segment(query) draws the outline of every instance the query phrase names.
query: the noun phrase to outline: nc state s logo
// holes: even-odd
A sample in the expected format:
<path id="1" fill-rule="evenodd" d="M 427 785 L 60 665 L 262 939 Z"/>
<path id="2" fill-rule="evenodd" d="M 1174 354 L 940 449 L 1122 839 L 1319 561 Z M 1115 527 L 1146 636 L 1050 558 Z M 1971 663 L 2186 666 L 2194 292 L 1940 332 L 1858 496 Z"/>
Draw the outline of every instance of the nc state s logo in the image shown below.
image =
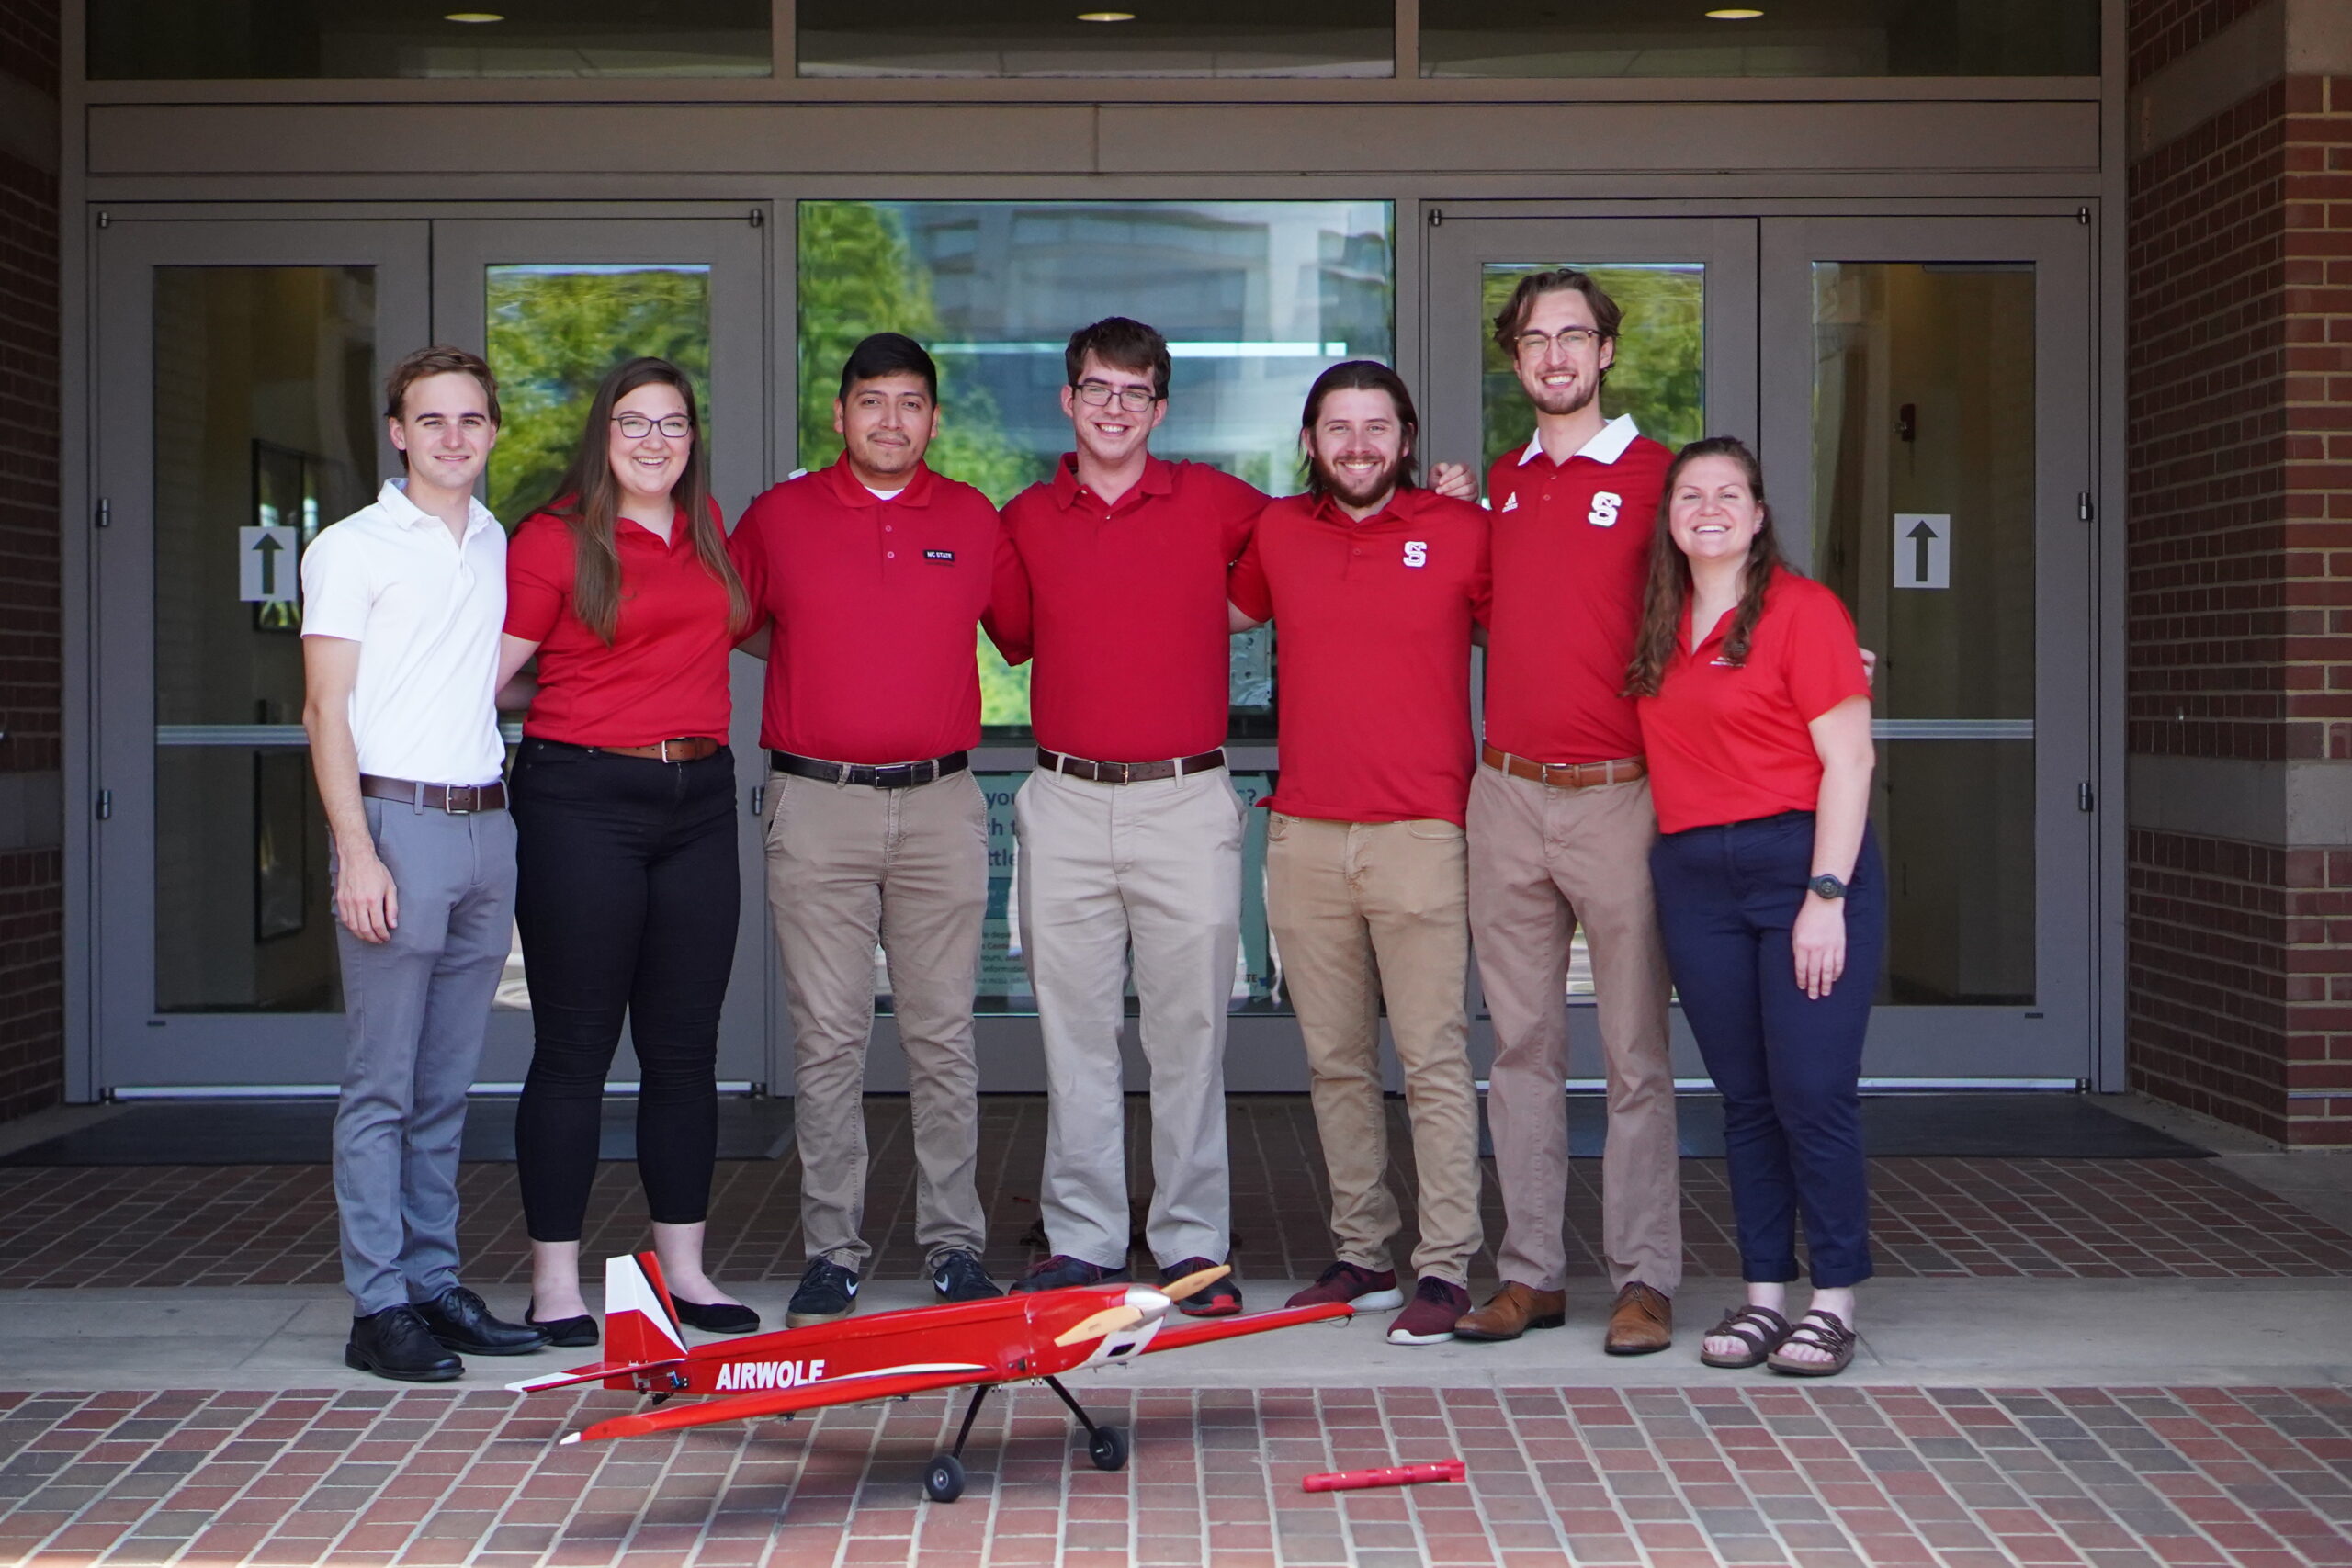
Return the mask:
<path id="1" fill-rule="evenodd" d="M 1409 568 L 1420 568 L 1425 566 L 1428 558 L 1428 547 L 1427 541 L 1407 541 L 1403 547 L 1403 564 Z"/>
<path id="2" fill-rule="evenodd" d="M 1601 527 L 1612 527 L 1617 519 L 1623 501 L 1617 492 L 1596 491 L 1588 516 L 1588 524 Z"/>

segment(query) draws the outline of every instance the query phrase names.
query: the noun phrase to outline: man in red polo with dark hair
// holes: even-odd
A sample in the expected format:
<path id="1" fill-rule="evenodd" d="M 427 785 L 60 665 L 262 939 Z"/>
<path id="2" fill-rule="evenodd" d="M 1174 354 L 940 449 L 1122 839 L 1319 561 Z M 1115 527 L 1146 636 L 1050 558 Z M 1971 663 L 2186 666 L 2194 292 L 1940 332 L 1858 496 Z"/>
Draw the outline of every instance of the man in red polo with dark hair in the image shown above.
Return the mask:
<path id="1" fill-rule="evenodd" d="M 1401 378 L 1376 361 L 1350 361 L 1327 369 L 1310 389 L 1302 421 L 1309 492 L 1269 504 L 1228 584 L 1238 623 L 1276 622 L 1281 774 L 1268 828 L 1268 914 L 1309 1059 L 1312 1098 L 1330 1184 L 1336 1260 L 1291 1305 L 1343 1301 L 1364 1312 L 1401 1303 L 1389 1247 L 1401 1221 L 1386 1185 L 1386 1127 L 1379 1049 L 1383 1003 L 1403 1070 L 1419 1186 L 1416 1288 L 1387 1332 L 1394 1344 L 1442 1343 L 1470 1304 L 1465 1272 L 1481 1239 L 1476 1095 L 1466 1055 L 1464 993 L 1469 953 L 1463 819 L 1474 765 L 1469 701 L 1471 643 L 1488 595 L 1487 523 L 1479 509 L 1413 485 L 1417 414 Z"/>

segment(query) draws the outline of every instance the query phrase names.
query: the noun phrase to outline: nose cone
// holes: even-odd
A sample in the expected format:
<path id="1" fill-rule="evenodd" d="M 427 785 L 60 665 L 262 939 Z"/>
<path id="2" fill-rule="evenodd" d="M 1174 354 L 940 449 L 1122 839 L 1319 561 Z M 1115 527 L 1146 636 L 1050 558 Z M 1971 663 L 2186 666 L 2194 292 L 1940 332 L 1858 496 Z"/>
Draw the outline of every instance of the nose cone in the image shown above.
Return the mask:
<path id="1" fill-rule="evenodd" d="M 1170 1299 L 1158 1290 L 1138 1285 L 1130 1287 L 1126 1292 L 1125 1300 L 1128 1306 L 1143 1314 L 1147 1318 L 1157 1319 L 1163 1316 L 1171 1304 Z"/>

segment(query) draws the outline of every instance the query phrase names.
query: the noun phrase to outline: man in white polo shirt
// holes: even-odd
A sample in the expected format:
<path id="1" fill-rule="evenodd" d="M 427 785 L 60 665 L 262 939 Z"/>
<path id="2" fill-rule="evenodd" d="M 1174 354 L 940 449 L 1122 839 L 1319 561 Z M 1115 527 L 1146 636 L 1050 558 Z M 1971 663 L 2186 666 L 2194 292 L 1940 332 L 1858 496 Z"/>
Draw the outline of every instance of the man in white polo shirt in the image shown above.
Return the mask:
<path id="1" fill-rule="evenodd" d="M 494 701 L 500 630 L 505 607 L 504 532 L 471 494 L 499 429 L 495 380 L 479 356 L 437 346 L 408 355 L 387 378 L 387 422 L 409 475 L 386 483 L 375 502 L 322 531 L 302 557 L 305 726 L 330 835 L 349 1045 L 333 1147 L 343 1265 L 356 1315 L 345 1363 L 389 1379 L 437 1382 L 462 1375 L 458 1354 L 519 1355 L 547 1342 L 541 1329 L 500 1321 L 458 1279 L 458 1165 L 466 1103 L 511 935 L 515 881 L 514 828 L 506 810 Z"/>

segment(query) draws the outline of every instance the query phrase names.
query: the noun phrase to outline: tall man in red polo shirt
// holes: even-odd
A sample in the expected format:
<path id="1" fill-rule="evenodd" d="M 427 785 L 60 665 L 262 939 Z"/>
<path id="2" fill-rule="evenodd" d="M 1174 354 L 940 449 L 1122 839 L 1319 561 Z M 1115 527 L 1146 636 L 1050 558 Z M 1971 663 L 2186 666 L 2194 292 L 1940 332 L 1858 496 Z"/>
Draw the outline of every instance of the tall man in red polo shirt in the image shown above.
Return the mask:
<path id="1" fill-rule="evenodd" d="M 1413 486 L 1417 413 L 1401 378 L 1377 362 L 1351 361 L 1328 368 L 1310 389 L 1302 423 L 1310 489 L 1267 507 L 1228 584 L 1238 621 L 1276 621 L 1281 775 L 1268 829 L 1268 914 L 1307 1051 L 1313 1100 L 1332 1193 L 1336 1261 L 1291 1304 L 1346 1300 L 1363 1312 L 1400 1303 L 1389 1247 L 1401 1221 L 1385 1184 L 1386 1136 L 1379 1049 L 1383 1001 L 1404 1074 L 1419 1180 L 1417 1289 L 1388 1331 L 1392 1343 L 1444 1342 L 1469 1304 L 1465 1270 L 1481 1240 L 1476 1095 L 1467 1059 L 1464 811 L 1473 767 L 1468 688 L 1472 638 L 1488 595 L 1487 523 L 1477 508 Z"/>
<path id="2" fill-rule="evenodd" d="M 1567 1169 L 1566 974 L 1573 933 L 1581 922 L 1591 954 L 1608 1086 L 1608 1127 L 1603 1167 L 1603 1253 L 1617 1293 L 1604 1346 L 1612 1355 L 1655 1352 L 1671 1342 L 1671 1298 L 1681 1278 L 1678 1143 L 1668 1046 L 1668 983 L 1647 863 L 1657 830 L 1634 701 L 1623 694 L 1639 617 L 1661 486 L 1672 454 L 1637 433 L 1630 415 L 1604 421 L 1597 395 L 1614 354 L 1621 311 L 1587 274 L 1562 268 L 1524 277 L 1495 325 L 1536 414 L 1535 438 L 1495 461 L 1488 477 L 1495 588 L 1487 659 L 1486 739 L 1468 807 L 1470 919 L 1497 1044 L 1487 1104 L 1506 1218 L 1498 1293 L 1456 1325 L 1458 1337 L 1497 1341 L 1564 1323 L 1566 1259 L 1563 1235 Z"/>
<path id="3" fill-rule="evenodd" d="M 909 1073 L 917 1168 L 917 1236 L 938 1297 L 961 1302 L 1001 1293 L 979 1264 L 985 1223 L 976 1187 L 978 1111 L 972 1015 L 987 888 L 987 807 L 967 766 L 981 730 L 974 628 L 989 615 L 1002 536 L 995 510 L 979 491 L 930 471 L 922 457 L 938 427 L 937 376 L 929 355 L 905 336 L 880 333 L 860 343 L 844 367 L 834 418 L 845 448 L 836 464 L 775 486 L 752 502 L 731 538 L 729 550 L 751 602 L 752 636 L 772 627 L 761 735 L 773 764 L 765 798 L 769 895 L 796 1036 L 796 1134 L 803 1167 L 802 1218 L 809 1263 L 786 1311 L 792 1327 L 850 1314 L 871 1247 L 860 1235 L 867 1156 L 863 1113 L 865 1060 L 874 1011 L 873 955 L 881 944 Z"/>
<path id="4" fill-rule="evenodd" d="M 1230 784 L 1222 748 L 1230 701 L 1227 577 L 1267 498 L 1247 483 L 1203 464 L 1164 461 L 1148 452 L 1149 435 L 1165 416 L 1171 363 L 1162 334 L 1140 322 L 1114 316 L 1077 331 L 1068 344 L 1062 407 L 1072 422 L 1076 450 L 1005 508 L 1004 524 L 1023 570 L 1009 576 L 999 624 L 1006 640 L 1035 649 L 1031 705 L 1038 763 L 1014 802 L 1022 866 L 1019 909 L 1023 953 L 1035 988 L 1048 1077 L 1049 1121 L 1040 1202 L 1051 1254 L 1014 1287 L 1037 1291 L 1126 1278 L 1129 1241 L 1121 1039 L 1130 946 L 1150 1082 L 1154 1192 L 1145 1236 L 1165 1282 L 1226 1260 L 1229 1246 L 1229 1188 L 1222 1058 L 1238 944 L 1243 809 Z M 1187 1299 L 1186 1313 L 1217 1316 L 1240 1311 L 1240 1292 L 1228 1277 Z"/>

